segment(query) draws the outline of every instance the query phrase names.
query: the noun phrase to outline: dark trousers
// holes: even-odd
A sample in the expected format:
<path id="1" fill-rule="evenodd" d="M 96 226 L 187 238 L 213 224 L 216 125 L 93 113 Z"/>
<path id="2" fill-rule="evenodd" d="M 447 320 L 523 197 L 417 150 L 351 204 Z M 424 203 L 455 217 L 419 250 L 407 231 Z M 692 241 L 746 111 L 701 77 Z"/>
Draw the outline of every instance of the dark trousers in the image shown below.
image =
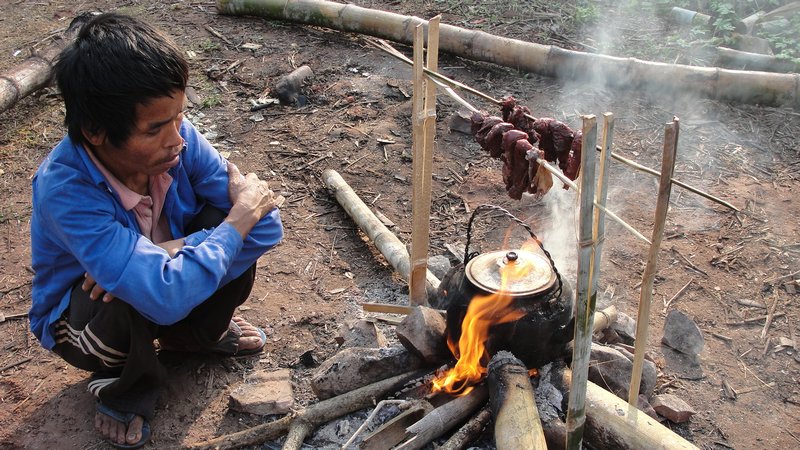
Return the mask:
<path id="1" fill-rule="evenodd" d="M 72 290 L 69 308 L 56 324 L 56 345 L 53 350 L 72 366 L 94 372 L 88 387 L 90 392 L 106 405 L 119 411 L 135 413 L 149 419 L 153 416 L 159 388 L 165 381 L 166 371 L 158 360 L 154 343 L 155 338 L 170 348 L 198 351 L 216 343 L 227 331 L 235 309 L 247 299 L 255 282 L 255 264 L 240 276 L 223 286 L 204 302 L 193 309 L 187 317 L 172 325 L 159 326 L 145 318 L 122 299 L 114 299 L 108 303 L 90 299 L 89 294 L 81 289 L 82 280 L 78 280 Z M 224 218 L 224 213 L 207 206 L 188 227 L 187 234 L 218 225 Z"/>

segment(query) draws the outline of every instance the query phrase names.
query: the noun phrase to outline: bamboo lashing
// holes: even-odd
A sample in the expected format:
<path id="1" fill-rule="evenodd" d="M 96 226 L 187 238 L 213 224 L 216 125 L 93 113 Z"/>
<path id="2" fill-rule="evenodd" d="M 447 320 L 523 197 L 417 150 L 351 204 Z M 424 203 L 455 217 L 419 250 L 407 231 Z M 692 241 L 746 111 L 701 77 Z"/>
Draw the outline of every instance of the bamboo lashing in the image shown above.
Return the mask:
<path id="1" fill-rule="evenodd" d="M 575 321 L 572 366 L 572 375 L 566 424 L 567 435 L 566 448 L 570 450 L 577 450 L 581 448 L 585 421 L 585 403 L 589 361 L 590 357 L 593 313 L 597 294 L 592 292 L 590 273 L 593 262 L 594 249 L 596 242 L 593 235 L 593 206 L 595 198 L 594 186 L 596 166 L 594 152 L 586 151 L 595 147 L 597 134 L 596 119 L 594 115 L 583 116 L 582 130 L 583 134 L 580 177 L 581 186 L 579 204 L 579 255 L 577 269 L 577 285 L 574 312 Z"/>
<path id="2" fill-rule="evenodd" d="M 653 236 L 643 277 L 640 295 L 640 302 L 638 311 L 633 364 L 628 401 L 630 405 L 636 406 L 639 393 L 645 353 L 647 346 L 653 285 L 656 273 L 658 254 L 663 236 L 671 191 L 671 176 L 674 170 L 679 132 L 679 118 L 673 118 L 672 122 L 665 125 L 665 135 L 663 149 L 661 178 L 659 184 L 658 197 L 654 221 Z"/>
<path id="3" fill-rule="evenodd" d="M 618 223 L 635 236 L 649 245 L 650 240 L 614 213 L 595 201 L 594 206 L 601 209 L 605 214 Z M 579 192 L 578 186 L 561 172 L 552 166 L 546 159 L 536 158 L 537 163 L 565 184 Z M 479 112 L 479 110 L 461 97 L 449 87 L 443 84 L 434 78 L 437 85 L 444 88 L 445 92 L 454 99 L 472 112 Z M 380 48 L 385 51 L 412 65 L 413 61 L 409 60 L 406 56 L 396 50 L 387 43 L 383 43 L 389 48 Z"/>
<path id="4" fill-rule="evenodd" d="M 409 304 L 414 305 L 428 305 L 426 286 L 427 260 L 430 241 L 430 223 L 432 164 L 433 160 L 433 148 L 435 136 L 436 86 L 431 82 L 427 82 L 423 72 L 424 31 L 422 26 L 418 25 L 415 31 L 414 46 L 414 62 L 413 81 L 414 85 L 412 101 L 413 165 L 412 212 L 411 273 L 409 279 Z M 438 66 L 438 27 L 440 16 L 429 20 L 427 66 L 435 71 Z"/>
<path id="5" fill-rule="evenodd" d="M 502 105 L 501 101 L 458 81 L 449 78 L 437 72 L 433 72 L 426 69 L 424 73 L 438 81 L 438 85 L 444 88 L 447 93 L 461 104 L 467 107 L 470 111 L 475 112 L 479 110 L 465 102 L 466 101 L 452 91 L 452 86 L 461 89 L 497 105 Z M 738 212 L 741 210 L 730 203 L 681 181 L 672 177 L 672 183 L 714 202 Z M 615 153 L 611 151 L 610 156 L 614 159 L 630 167 L 657 177 L 661 176 L 660 172 L 631 160 Z M 404 55 L 395 49 L 387 42 L 383 40 L 378 40 L 377 42 L 369 41 L 375 47 L 413 66 L 413 62 Z M 536 118 L 530 115 L 526 114 L 524 115 L 530 119 L 535 120 Z M 600 146 L 595 149 L 600 151 Z M 449 93 L 447 89 L 451 89 Z"/>

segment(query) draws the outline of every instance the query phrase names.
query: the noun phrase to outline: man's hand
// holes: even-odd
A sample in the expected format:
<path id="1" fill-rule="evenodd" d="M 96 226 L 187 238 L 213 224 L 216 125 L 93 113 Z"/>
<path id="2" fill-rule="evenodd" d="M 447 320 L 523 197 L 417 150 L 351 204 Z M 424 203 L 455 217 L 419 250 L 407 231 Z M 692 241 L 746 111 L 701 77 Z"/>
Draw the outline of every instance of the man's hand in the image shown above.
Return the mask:
<path id="1" fill-rule="evenodd" d="M 272 192 L 265 181 L 259 179 L 255 173 L 249 173 L 243 177 L 235 164 L 228 162 L 229 190 L 229 196 L 233 207 L 225 220 L 233 225 L 244 239 L 255 224 L 271 210 L 283 203 L 284 198 Z"/>
<path id="2" fill-rule="evenodd" d="M 102 297 L 103 302 L 107 303 L 115 298 L 111 293 L 107 293 L 104 288 L 97 284 L 93 277 L 87 272 L 84 276 L 84 281 L 82 285 L 82 290 L 89 293 L 89 299 L 96 300 Z"/>

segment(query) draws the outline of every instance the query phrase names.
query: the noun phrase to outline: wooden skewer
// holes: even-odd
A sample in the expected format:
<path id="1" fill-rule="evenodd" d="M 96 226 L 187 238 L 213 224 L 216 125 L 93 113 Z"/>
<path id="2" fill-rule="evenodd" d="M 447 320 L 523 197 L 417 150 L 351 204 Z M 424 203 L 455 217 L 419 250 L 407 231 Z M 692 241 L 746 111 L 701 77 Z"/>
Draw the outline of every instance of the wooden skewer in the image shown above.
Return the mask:
<path id="1" fill-rule="evenodd" d="M 473 88 L 455 80 L 449 78 L 437 72 L 424 69 L 424 73 L 438 81 L 438 85 L 443 87 L 445 86 L 452 91 L 451 86 L 464 90 L 497 105 L 501 105 L 502 101 L 494 98 Z M 671 178 L 672 183 L 714 202 L 733 210 L 740 213 L 740 209 L 721 199 L 681 181 Z M 610 156 L 614 159 L 633 168 L 657 177 L 661 177 L 661 173 L 653 169 L 626 158 L 611 151 Z M 377 44 L 372 42 L 375 47 L 384 51 L 409 64 L 413 64 L 413 62 L 391 46 L 388 42 L 379 39 Z M 463 98 L 459 97 L 452 97 L 464 105 Z M 527 118 L 535 120 L 536 118 L 528 114 L 524 114 Z M 466 107 L 474 112 L 479 110 L 471 106 Z M 599 145 L 596 150 L 601 151 Z"/>

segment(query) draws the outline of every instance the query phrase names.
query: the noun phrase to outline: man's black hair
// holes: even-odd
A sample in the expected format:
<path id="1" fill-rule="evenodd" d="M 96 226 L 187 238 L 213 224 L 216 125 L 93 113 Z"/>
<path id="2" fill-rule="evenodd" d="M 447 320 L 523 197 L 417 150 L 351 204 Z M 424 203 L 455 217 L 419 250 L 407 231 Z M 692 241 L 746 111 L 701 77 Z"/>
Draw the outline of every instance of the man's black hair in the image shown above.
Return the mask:
<path id="1" fill-rule="evenodd" d="M 76 142 L 85 143 L 83 129 L 93 134 L 104 132 L 112 145 L 119 146 L 126 141 L 131 134 L 136 120 L 136 106 L 157 98 L 171 95 L 176 90 L 184 91 L 188 80 L 188 65 L 175 44 L 167 37 L 149 25 L 131 17 L 114 13 L 107 13 L 96 16 L 81 29 L 75 41 L 60 54 L 53 71 L 67 107 L 65 121 L 70 137 Z"/>

